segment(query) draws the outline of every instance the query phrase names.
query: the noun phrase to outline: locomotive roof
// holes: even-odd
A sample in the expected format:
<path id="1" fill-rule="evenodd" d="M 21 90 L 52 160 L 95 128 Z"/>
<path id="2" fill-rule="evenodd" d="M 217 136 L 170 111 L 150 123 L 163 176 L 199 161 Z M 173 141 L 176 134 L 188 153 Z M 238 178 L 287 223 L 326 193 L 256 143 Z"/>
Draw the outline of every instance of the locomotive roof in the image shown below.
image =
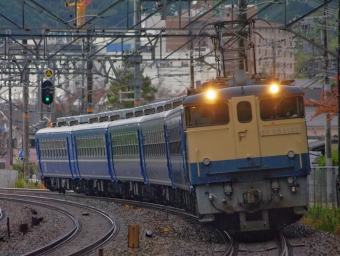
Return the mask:
<path id="1" fill-rule="evenodd" d="M 217 97 L 215 98 L 218 100 L 226 100 L 230 99 L 234 97 L 251 96 L 252 95 L 256 96 L 273 95 L 269 91 L 270 84 L 265 85 L 257 85 L 239 86 L 223 88 L 216 90 Z M 303 94 L 302 88 L 295 86 L 291 86 L 281 85 L 279 91 L 276 95 L 302 94 Z M 205 93 L 198 93 L 200 94 L 190 95 L 184 100 L 183 104 L 188 104 L 204 102 L 206 101 Z"/>

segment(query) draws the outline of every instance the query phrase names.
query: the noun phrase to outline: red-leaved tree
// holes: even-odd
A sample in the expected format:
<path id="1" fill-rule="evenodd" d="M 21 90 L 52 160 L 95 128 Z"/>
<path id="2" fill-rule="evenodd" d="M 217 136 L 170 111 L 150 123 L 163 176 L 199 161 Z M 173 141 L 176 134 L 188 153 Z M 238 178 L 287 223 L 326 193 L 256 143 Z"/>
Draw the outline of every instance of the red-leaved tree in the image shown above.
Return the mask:
<path id="1" fill-rule="evenodd" d="M 308 106 L 317 106 L 317 108 L 315 114 L 311 117 L 312 119 L 316 117 L 317 116 L 324 114 L 329 114 L 329 120 L 333 120 L 333 117 L 338 116 L 338 111 L 339 113 L 338 106 L 338 91 L 337 86 L 330 91 L 327 91 L 323 93 L 321 99 L 317 101 L 313 101 L 305 100 L 305 105 Z"/>

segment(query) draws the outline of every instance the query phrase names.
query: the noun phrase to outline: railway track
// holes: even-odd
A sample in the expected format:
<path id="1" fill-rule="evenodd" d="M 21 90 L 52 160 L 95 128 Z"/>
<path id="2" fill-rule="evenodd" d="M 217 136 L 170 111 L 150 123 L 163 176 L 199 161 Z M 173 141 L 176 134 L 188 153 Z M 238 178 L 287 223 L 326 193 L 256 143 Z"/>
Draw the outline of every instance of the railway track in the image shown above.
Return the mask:
<path id="1" fill-rule="evenodd" d="M 287 232 L 273 231 L 268 231 L 254 232 L 246 234 L 241 235 L 240 233 L 234 234 L 229 233 L 229 231 L 225 230 L 221 227 L 219 229 L 219 224 L 215 223 L 216 227 L 216 231 L 223 237 L 224 245 L 224 250 L 221 249 L 219 254 L 213 255 L 230 256 L 283 256 L 302 255 L 306 255 L 306 243 L 302 237 L 292 237 L 288 232 L 288 236 L 286 236 Z"/>
<path id="2" fill-rule="evenodd" d="M 107 197 L 90 196 L 83 194 L 79 194 L 72 191 L 66 191 L 65 196 L 57 192 L 52 192 L 48 190 L 34 189 L 8 189 L 0 188 L 0 192 L 2 191 L 8 193 L 18 193 L 22 194 L 26 193 L 30 193 L 38 195 L 42 194 L 48 196 L 48 195 L 55 196 L 59 195 L 64 197 L 67 196 L 88 199 L 95 199 L 100 201 L 113 202 L 121 204 L 133 205 L 137 207 L 141 207 L 153 209 L 166 212 L 166 213 L 179 214 L 189 218 L 196 219 L 197 221 L 198 217 L 195 215 L 187 212 L 183 209 L 173 207 L 165 205 L 160 205 L 160 204 L 144 202 L 126 199 Z"/>
<path id="3" fill-rule="evenodd" d="M 168 213 L 181 215 L 189 218 L 197 220 L 197 216 L 189 213 L 184 210 L 164 205 L 157 204 L 123 199 L 103 197 L 93 196 L 88 196 L 76 193 L 69 191 L 64 195 L 57 192 L 53 192 L 46 190 L 17 189 L 16 189 L 0 189 L 0 192 L 7 193 L 3 195 L 23 197 L 26 198 L 34 198 L 38 200 L 42 200 L 51 201 L 55 203 L 66 204 L 75 204 L 80 207 L 86 207 L 81 204 L 77 204 L 71 201 L 66 201 L 71 198 L 82 199 L 94 199 L 97 201 L 104 201 L 123 205 L 127 207 L 130 206 L 151 209 L 160 211 L 165 213 L 168 219 Z M 93 251 L 97 248 L 104 244 L 111 239 L 120 230 L 117 224 L 113 221 L 116 226 L 112 235 L 104 238 L 99 239 L 98 243 L 94 245 L 91 245 L 81 249 L 74 250 L 74 253 L 66 253 L 72 250 L 68 248 L 73 246 L 71 245 L 66 245 L 72 243 L 72 240 L 76 240 L 76 236 L 64 241 L 65 246 L 60 244 L 56 240 L 54 244 L 47 245 L 48 249 L 40 248 L 26 255 L 46 255 L 46 253 L 49 255 L 64 255 L 61 250 L 61 249 L 65 250 L 65 254 L 70 255 L 84 255 L 91 251 Z M 85 206 L 92 211 L 98 210 L 92 207 L 91 207 Z M 77 236 L 81 237 L 80 233 L 84 225 L 81 225 L 80 230 Z M 28 193 L 32 196 L 27 196 Z M 40 251 L 45 252 L 40 254 Z M 63 198 L 61 199 L 54 199 L 56 198 Z M 105 215 L 107 213 L 100 213 Z M 78 221 L 81 223 L 83 221 Z M 112 233 L 112 229 L 110 232 Z M 1 200 L 1 193 L 0 198 Z M 62 249 L 67 248 L 69 249 Z"/>
<path id="4" fill-rule="evenodd" d="M 247 243 L 239 242 L 234 244 L 236 253 L 233 255 L 242 256 L 247 256 L 251 255 L 256 256 L 288 256 L 293 254 L 290 254 L 289 244 L 286 239 L 282 234 L 278 233 L 276 234 L 275 234 L 272 240 L 269 240 L 261 242 Z"/>
<path id="5" fill-rule="evenodd" d="M 279 232 L 276 232 L 272 235 L 273 239 L 265 239 L 265 241 L 255 242 L 239 242 L 230 235 L 227 231 L 223 231 L 225 240 L 226 248 L 225 252 L 221 255 L 226 256 L 273 256 L 284 256 L 299 255 L 303 255 L 305 251 L 304 250 L 305 244 L 300 242 L 299 239 L 288 238 Z"/>
<path id="6" fill-rule="evenodd" d="M 58 199 L 54 199 L 46 197 L 31 196 L 27 195 L 15 195 L 12 190 L 12 194 L 0 194 L 0 199 L 15 202 L 43 207 L 62 214 L 72 220 L 73 226 L 69 232 L 67 232 L 57 239 L 48 244 L 34 250 L 28 253 L 24 254 L 25 256 L 42 255 L 84 255 L 98 248 L 104 244 L 118 233 L 119 227 L 110 215 L 98 209 L 78 203 Z M 93 223 L 98 226 L 98 228 L 94 227 Z M 98 229 L 103 229 L 103 231 L 99 232 Z"/>
<path id="7" fill-rule="evenodd" d="M 269 256 L 274 255 L 287 256 L 292 255 L 292 251 L 294 251 L 294 255 L 298 255 L 303 252 L 303 247 L 304 245 L 294 240 L 285 238 L 283 235 L 278 233 L 274 235 L 276 239 L 268 240 L 264 242 L 256 242 L 250 243 L 240 242 L 225 230 L 217 229 L 218 233 L 223 236 L 224 244 L 221 244 L 221 247 L 215 251 L 214 256 L 221 256 L 219 255 L 228 256 L 237 255 L 241 256 L 246 255 L 254 255 Z M 6 193 L 14 194 L 21 193 L 30 193 L 34 194 L 36 198 L 42 198 L 39 196 L 51 196 L 59 198 L 63 198 L 63 200 L 59 199 L 52 199 L 59 201 L 63 204 L 73 203 L 65 200 L 66 199 L 74 198 L 79 199 L 94 199 L 100 201 L 106 201 L 124 205 L 124 206 L 131 205 L 135 207 L 149 208 L 165 212 L 163 213 L 179 214 L 193 219 L 197 219 L 197 216 L 191 214 L 184 211 L 185 210 L 162 205 L 136 201 L 121 199 L 92 196 L 87 196 L 70 192 L 67 192 L 65 195 L 45 190 L 30 190 L 29 192 L 26 190 L 11 189 L 6 191 Z M 94 252 L 94 248 L 99 248 L 99 245 L 95 246 L 93 244 L 92 248 L 85 248 L 84 251 L 79 249 L 72 254 L 67 255 L 84 255 L 86 251 L 90 251 Z M 50 252 L 48 255 L 60 255 L 59 249 L 57 253 Z M 108 241 L 113 235 L 105 240 Z M 118 226 L 115 231 L 118 232 Z M 0 189 L 1 192 L 6 190 Z M 29 255 L 37 255 L 35 254 L 26 254 Z"/>

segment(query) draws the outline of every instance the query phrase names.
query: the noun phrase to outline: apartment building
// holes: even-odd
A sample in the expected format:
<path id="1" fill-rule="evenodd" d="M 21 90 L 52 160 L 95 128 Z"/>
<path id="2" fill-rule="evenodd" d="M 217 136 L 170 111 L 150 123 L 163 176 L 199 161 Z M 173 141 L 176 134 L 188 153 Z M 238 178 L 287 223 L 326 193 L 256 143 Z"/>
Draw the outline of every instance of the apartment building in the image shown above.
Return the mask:
<path id="1" fill-rule="evenodd" d="M 279 80 L 292 79 L 294 75 L 294 69 L 296 48 L 294 35 L 290 33 L 279 29 L 282 24 L 273 24 L 272 23 L 270 27 L 267 23 L 261 22 L 257 22 L 255 27 L 255 31 L 260 34 L 255 37 L 255 62 L 258 73 L 278 78 Z"/>

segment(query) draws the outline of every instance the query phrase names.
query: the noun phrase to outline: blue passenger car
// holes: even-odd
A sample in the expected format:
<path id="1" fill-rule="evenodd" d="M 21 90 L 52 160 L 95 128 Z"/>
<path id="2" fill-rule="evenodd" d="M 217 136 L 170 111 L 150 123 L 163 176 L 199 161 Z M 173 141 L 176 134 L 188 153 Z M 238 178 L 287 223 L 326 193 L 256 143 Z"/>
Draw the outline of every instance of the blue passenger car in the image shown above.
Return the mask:
<path id="1" fill-rule="evenodd" d="M 188 173 L 186 153 L 186 147 L 184 130 L 182 117 L 181 114 L 181 108 L 177 107 L 176 109 L 168 111 L 165 117 L 165 121 L 166 145 L 168 164 L 170 172 L 172 173 L 173 187 L 182 189 L 186 190 L 190 190 L 189 173 Z"/>
<path id="2" fill-rule="evenodd" d="M 135 118 L 118 120 L 111 122 L 108 128 L 108 142 L 110 146 L 111 151 L 109 155 L 109 161 L 110 161 L 115 178 L 120 181 L 135 181 L 140 182 L 147 183 L 147 177 L 145 174 L 145 169 L 142 163 L 141 154 L 142 150 L 140 146 L 141 137 L 139 127 L 139 122 L 142 117 Z"/>
<path id="3" fill-rule="evenodd" d="M 74 127 L 72 131 L 72 138 L 74 142 L 75 154 L 75 163 L 76 167 L 80 174 L 80 179 L 107 180 L 114 180 L 114 176 L 112 172 L 112 169 L 108 161 L 108 156 L 109 146 L 107 142 L 107 129 L 110 123 L 111 122 L 105 122 L 101 123 L 85 124 L 79 125 Z"/>
<path id="4" fill-rule="evenodd" d="M 173 187 L 172 174 L 168 166 L 165 142 L 164 121 L 165 116 L 169 112 L 161 112 L 153 115 L 145 116 L 141 119 L 140 124 L 141 133 L 143 138 L 142 145 L 143 149 L 143 153 L 142 155 L 143 161 L 149 182 L 153 184 L 171 186 Z"/>
<path id="5" fill-rule="evenodd" d="M 53 129 L 47 128 L 39 130 L 36 134 L 36 139 L 37 155 L 39 168 L 42 178 L 46 177 L 53 178 L 69 178 L 74 179 L 79 178 L 79 174 L 76 169 L 74 163 L 75 158 L 74 153 L 72 149 L 72 141 L 71 134 L 74 127 L 58 127 Z"/>

